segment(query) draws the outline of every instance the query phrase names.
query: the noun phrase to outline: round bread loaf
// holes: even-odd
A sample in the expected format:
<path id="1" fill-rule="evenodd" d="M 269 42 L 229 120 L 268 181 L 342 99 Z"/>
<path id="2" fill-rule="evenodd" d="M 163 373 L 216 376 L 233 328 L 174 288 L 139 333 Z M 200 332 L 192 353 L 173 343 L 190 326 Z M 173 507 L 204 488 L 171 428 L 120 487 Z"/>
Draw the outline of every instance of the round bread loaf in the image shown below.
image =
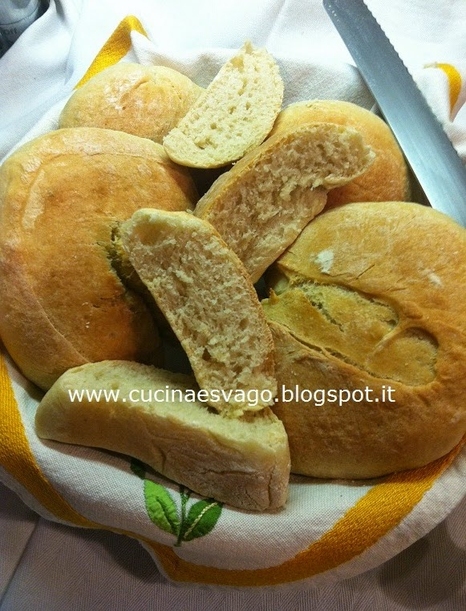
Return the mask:
<path id="1" fill-rule="evenodd" d="M 293 103 L 280 112 L 271 134 L 310 122 L 330 122 L 354 128 L 359 131 L 364 141 L 375 153 L 374 161 L 365 172 L 347 184 L 332 190 L 328 195 L 326 208 L 351 202 L 380 201 L 408 201 L 410 197 L 410 181 L 408 169 L 401 151 L 395 138 L 387 124 L 379 117 L 372 112 L 351 102 L 336 100 L 313 100 Z"/>
<path id="2" fill-rule="evenodd" d="M 130 62 L 122 62 L 103 70 L 74 92 L 63 109 L 59 121 L 59 127 L 98 127 L 122 131 L 161 143 L 164 137 L 187 112 L 203 90 L 187 77 L 175 70 L 162 66 L 148 66 Z"/>
<path id="3" fill-rule="evenodd" d="M 115 131 L 92 128 L 70 128 L 51 132 L 28 143 L 11 155 L 0 168 L 0 335 L 7 349 L 25 376 L 45 390 L 67 369 L 87 362 L 113 358 L 158 363 L 158 334 L 151 312 L 143 299 L 120 279 L 122 268 L 112 241 L 115 227 L 142 206 L 173 210 L 192 208 L 196 197 L 190 176 L 166 157 L 162 146 L 149 140 Z"/>
<path id="4" fill-rule="evenodd" d="M 290 440 L 292 471 L 309 476 L 344 478 L 368 478 L 424 465 L 450 451 L 466 433 L 466 284 L 466 230 L 439 212 L 419 204 L 398 202 L 380 203 L 352 203 L 326 211 L 310 223 L 295 242 L 273 266 L 268 281 L 273 293 L 262 303 L 274 336 L 279 399 L 272 408 L 285 425 Z"/>

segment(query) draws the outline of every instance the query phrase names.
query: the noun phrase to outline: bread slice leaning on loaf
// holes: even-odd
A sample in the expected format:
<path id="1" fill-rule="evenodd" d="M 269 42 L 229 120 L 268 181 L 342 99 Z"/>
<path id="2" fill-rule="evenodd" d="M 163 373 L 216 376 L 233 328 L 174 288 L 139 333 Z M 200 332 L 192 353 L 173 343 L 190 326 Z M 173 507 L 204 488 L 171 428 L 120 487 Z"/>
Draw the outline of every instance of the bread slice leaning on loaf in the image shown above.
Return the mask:
<path id="1" fill-rule="evenodd" d="M 184 348 L 200 387 L 220 397 L 209 402 L 213 407 L 232 416 L 271 405 L 276 394 L 272 337 L 255 291 L 241 262 L 211 225 L 187 212 L 165 213 L 160 210 L 141 209 L 120 227 L 121 243 L 139 277 L 149 290 Z"/>
<path id="2" fill-rule="evenodd" d="M 168 133 L 162 142 L 170 158 L 181 165 L 200 168 L 215 168 L 224 166 L 235 161 L 264 140 L 271 130 L 282 105 L 284 89 L 278 66 L 272 56 L 264 49 L 258 48 L 247 42 L 222 68 L 207 88 L 198 98 L 178 124 Z"/>
<path id="3" fill-rule="evenodd" d="M 242 261 L 250 275 L 252 282 L 256 282 L 272 262 L 294 241 L 301 231 L 325 207 L 328 190 L 343 185 L 365 172 L 375 158 L 372 151 L 364 142 L 359 132 L 354 129 L 329 123 L 311 123 L 299 127 L 281 131 L 267 139 L 263 144 L 246 155 L 228 171 L 219 177 L 208 191 L 198 202 L 195 208 L 195 214 L 213 225 Z"/>
<path id="4" fill-rule="evenodd" d="M 366 143 L 374 152 L 374 161 L 364 173 L 347 183 L 328 192 L 327 208 L 352 202 L 381 201 L 410 201 L 410 178 L 408 168 L 402 152 L 390 128 L 384 120 L 373 112 L 354 103 L 340 100 L 308 100 L 290 104 L 280 112 L 270 135 L 309 123 L 328 122 L 354 128 L 360 133 Z"/>
<path id="5" fill-rule="evenodd" d="M 128 361 L 105 361 L 81 366 L 67 371 L 44 396 L 37 410 L 35 421 L 37 434 L 42 438 L 114 451 L 139 459 L 159 473 L 199 494 L 244 510 L 259 511 L 280 508 L 286 503 L 290 464 L 287 438 L 283 425 L 269 409 L 238 419 L 229 419 L 213 412 L 200 400 L 190 397 L 199 390 L 193 377 L 175 373 Z M 82 401 L 70 401 L 70 393 L 82 389 L 96 392 L 106 389 L 118 390 L 118 398 L 113 401 L 89 400 L 84 393 Z"/>

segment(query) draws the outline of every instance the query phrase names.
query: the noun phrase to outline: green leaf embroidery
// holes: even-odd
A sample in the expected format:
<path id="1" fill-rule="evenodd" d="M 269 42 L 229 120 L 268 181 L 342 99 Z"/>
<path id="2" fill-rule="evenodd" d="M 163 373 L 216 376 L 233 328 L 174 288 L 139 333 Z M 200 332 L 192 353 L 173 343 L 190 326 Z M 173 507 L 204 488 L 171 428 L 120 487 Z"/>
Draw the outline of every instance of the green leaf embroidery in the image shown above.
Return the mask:
<path id="1" fill-rule="evenodd" d="M 221 515 L 223 504 L 212 499 L 205 499 L 195 502 L 188 506 L 188 502 L 191 496 L 191 491 L 183 486 L 179 486 L 180 502 L 180 509 L 166 487 L 146 478 L 146 466 L 140 461 L 133 458 L 130 464 L 131 471 L 143 481 L 144 496 L 146 511 L 151 521 L 161 529 L 176 536 L 175 548 L 185 542 L 207 535 L 212 531 Z"/>
<path id="2" fill-rule="evenodd" d="M 204 536 L 211 532 L 215 526 L 221 514 L 222 508 L 220 504 L 212 499 L 198 501 L 191 506 L 183 527 L 181 537 L 183 541 L 190 541 L 196 538 Z"/>
<path id="3" fill-rule="evenodd" d="M 163 530 L 176 536 L 179 535 L 181 523 L 178 515 L 178 511 L 175 503 L 165 487 L 161 485 L 146 479 L 144 482 L 144 493 L 146 509 L 149 517 L 153 523 Z"/>

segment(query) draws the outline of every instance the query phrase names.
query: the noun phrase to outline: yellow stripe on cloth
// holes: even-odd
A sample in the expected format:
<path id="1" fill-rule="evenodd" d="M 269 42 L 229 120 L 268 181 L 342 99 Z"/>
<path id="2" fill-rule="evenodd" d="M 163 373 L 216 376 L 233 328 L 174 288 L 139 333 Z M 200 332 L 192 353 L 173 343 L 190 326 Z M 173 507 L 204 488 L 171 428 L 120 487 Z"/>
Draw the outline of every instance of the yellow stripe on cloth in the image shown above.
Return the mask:
<path id="1" fill-rule="evenodd" d="M 447 63 L 435 63 L 430 66 L 440 69 L 446 74 L 448 80 L 449 86 L 450 112 L 452 112 L 459 98 L 461 92 L 462 86 L 462 78 L 460 73 L 454 65 Z"/>
<path id="2" fill-rule="evenodd" d="M 44 476 L 38 466 L 29 446 L 25 430 L 13 391 L 4 357 L 0 353 L 0 407 L 1 411 L 0 420 L 0 464 L 31 494 L 35 497 L 44 508 L 59 519 L 79 526 L 96 527 L 93 523 L 84 518 L 79 514 L 61 497 Z"/>
<path id="3" fill-rule="evenodd" d="M 75 87 L 79 88 L 94 76 L 104 69 L 115 64 L 119 61 L 128 53 L 131 48 L 131 32 L 135 31 L 140 33 L 147 37 L 147 33 L 138 19 L 131 15 L 124 18 L 119 24 L 113 33 L 101 49 L 83 77 Z"/>
<path id="4" fill-rule="evenodd" d="M 168 577 L 181 582 L 253 587 L 283 584 L 306 579 L 335 568 L 354 559 L 386 535 L 406 517 L 460 452 L 465 443 L 466 438 L 446 456 L 429 464 L 425 467 L 390 476 L 372 488 L 327 532 L 318 540 L 292 559 L 274 567 L 255 570 L 226 570 L 190 564 L 177 556 L 171 548 L 155 543 L 149 545 L 159 559 Z"/>

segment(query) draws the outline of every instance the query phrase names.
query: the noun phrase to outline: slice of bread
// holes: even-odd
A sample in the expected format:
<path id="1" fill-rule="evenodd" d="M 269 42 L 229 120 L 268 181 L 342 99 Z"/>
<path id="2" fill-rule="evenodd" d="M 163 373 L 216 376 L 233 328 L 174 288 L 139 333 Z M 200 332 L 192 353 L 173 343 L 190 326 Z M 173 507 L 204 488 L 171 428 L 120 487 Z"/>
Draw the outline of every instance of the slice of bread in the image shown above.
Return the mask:
<path id="1" fill-rule="evenodd" d="M 282 106 L 284 87 L 277 64 L 271 55 L 264 49 L 255 47 L 250 43 L 246 43 L 220 70 L 216 77 L 200 96 L 177 126 L 165 138 L 163 143 L 168 155 L 179 164 L 192 167 L 205 168 L 212 168 L 224 166 L 240 158 L 248 151 L 262 142 L 269 133 Z"/>
<path id="2" fill-rule="evenodd" d="M 223 392 L 219 400 L 209 402 L 212 406 L 232 416 L 237 416 L 246 411 L 259 410 L 273 403 L 276 392 L 272 338 L 256 293 L 241 262 L 211 225 L 187 212 L 165 213 L 159 210 L 141 209 L 120 227 L 121 243 L 138 275 L 150 292 L 184 348 L 200 387 L 212 393 Z"/>
<path id="3" fill-rule="evenodd" d="M 198 202 L 195 208 L 195 215 L 211 223 L 243 262 L 253 282 L 257 281 L 270 264 L 294 241 L 301 231 L 325 206 L 328 190 L 345 184 L 365 172 L 373 160 L 373 154 L 356 129 L 328 123 L 310 123 L 299 127 L 280 131 L 244 157 L 229 170 L 219 177 L 208 191 Z"/>
<path id="4" fill-rule="evenodd" d="M 306 123 L 329 122 L 351 127 L 360 132 L 364 140 L 372 149 L 375 155 L 373 162 L 366 172 L 344 185 L 331 190 L 328 195 L 327 208 L 352 202 L 382 201 L 408 201 L 410 197 L 410 178 L 408 168 L 401 150 L 389 126 L 379 116 L 367 109 L 347 101 L 337 100 L 311 100 L 293 103 L 282 110 L 278 116 L 271 134 L 297 127 Z"/>
<path id="5" fill-rule="evenodd" d="M 106 449 L 139 459 L 159 473 L 200 494 L 245 510 L 260 511 L 282 507 L 286 503 L 290 464 L 287 438 L 282 422 L 268 409 L 237 419 L 225 418 L 209 409 L 203 401 L 193 398 L 199 390 L 192 376 L 177 374 L 129 361 L 105 361 L 85 365 L 68 370 L 45 395 L 38 408 L 35 420 L 37 434 L 42 438 L 68 443 Z M 82 391 L 82 400 L 71 400 L 75 391 Z M 104 399 L 104 391 L 114 393 L 111 398 Z"/>

